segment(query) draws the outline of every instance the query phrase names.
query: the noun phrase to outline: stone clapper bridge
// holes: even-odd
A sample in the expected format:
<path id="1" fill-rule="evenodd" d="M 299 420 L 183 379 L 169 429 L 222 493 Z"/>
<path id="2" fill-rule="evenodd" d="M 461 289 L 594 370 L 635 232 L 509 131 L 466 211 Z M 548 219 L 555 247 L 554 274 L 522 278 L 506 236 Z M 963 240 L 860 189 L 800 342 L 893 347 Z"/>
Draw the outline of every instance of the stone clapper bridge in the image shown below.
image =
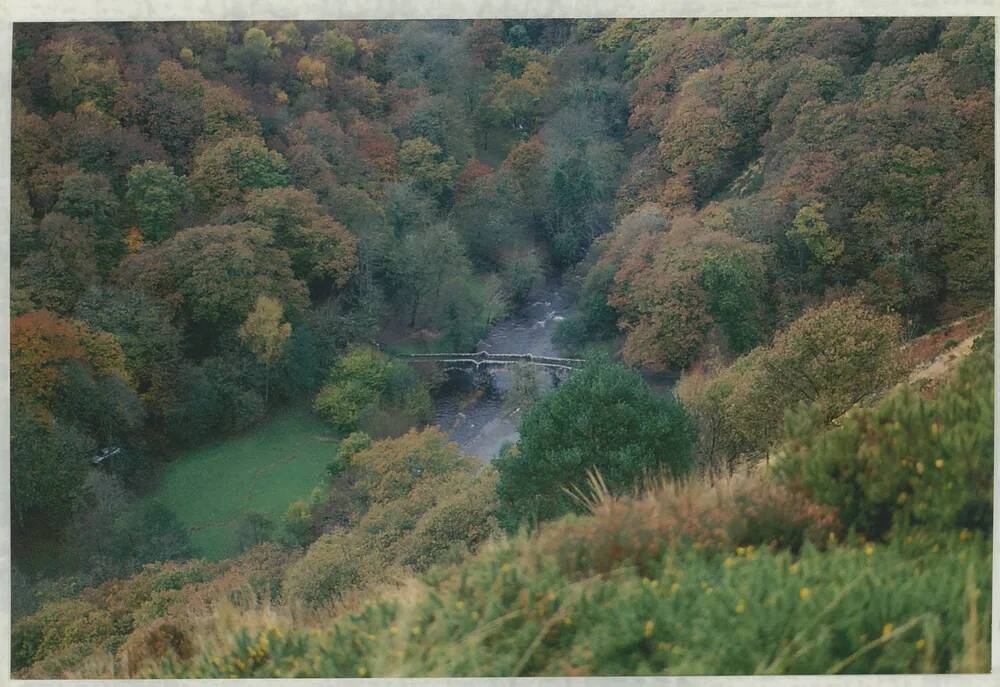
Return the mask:
<path id="1" fill-rule="evenodd" d="M 400 354 L 395 357 L 413 363 L 432 363 L 440 365 L 444 371 L 456 370 L 469 373 L 476 377 L 492 368 L 513 366 L 519 364 L 526 364 L 548 370 L 553 375 L 553 381 L 559 381 L 560 377 L 578 369 L 585 363 L 585 359 L 541 356 L 528 353 L 524 354 L 510 353 L 492 353 L 485 351 L 470 353 L 428 353 Z"/>

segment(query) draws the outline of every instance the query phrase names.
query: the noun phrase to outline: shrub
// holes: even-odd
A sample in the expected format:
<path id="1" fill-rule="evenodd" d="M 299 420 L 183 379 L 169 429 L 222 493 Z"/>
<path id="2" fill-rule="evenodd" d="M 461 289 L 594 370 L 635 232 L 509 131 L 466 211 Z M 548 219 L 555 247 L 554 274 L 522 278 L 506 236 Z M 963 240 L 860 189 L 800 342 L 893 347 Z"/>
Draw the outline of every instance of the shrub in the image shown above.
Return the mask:
<path id="1" fill-rule="evenodd" d="M 364 347 L 354 347 L 334 364 L 329 373 L 327 381 L 320 390 L 314 401 L 315 410 L 334 425 L 340 432 L 352 432 L 365 415 L 380 410 L 389 410 L 391 415 L 403 416 L 409 426 L 428 418 L 431 408 L 429 392 L 407 365 L 393 361 L 376 349 Z"/>
<path id="2" fill-rule="evenodd" d="M 450 676 L 772 674 L 949 672 L 987 670 L 990 567 L 989 543 L 978 538 L 962 543 L 955 537 L 936 551 L 900 542 L 871 548 L 839 546 L 822 553 L 808 546 L 799 554 L 761 551 L 727 558 L 688 548 L 667 548 L 650 574 L 626 566 L 607 576 L 569 576 L 545 558 L 523 556 L 536 543 L 523 537 L 489 548 L 458 569 L 428 573 L 426 582 L 373 599 L 317 629 L 285 633 L 267 629 L 237 633 L 226 648 L 206 648 L 191 662 L 172 661 L 150 672 L 147 677 L 261 677 L 277 675 L 308 677 L 407 676 L 445 674 Z M 719 642 L 720 627 L 726 627 L 727 642 Z"/>
<path id="3" fill-rule="evenodd" d="M 932 399 L 924 399 L 909 388 L 900 389 L 873 408 L 860 408 L 843 418 L 841 426 L 822 432 L 822 413 L 814 408 L 804 408 L 788 419 L 788 436 L 776 466 L 782 481 L 802 490 L 817 502 L 837 508 L 844 525 L 876 538 L 892 529 L 923 525 L 939 528 L 975 528 L 989 533 L 992 521 L 993 454 L 993 354 L 987 349 L 973 354 L 959 365 L 957 376 Z"/>
<path id="4" fill-rule="evenodd" d="M 68 666 L 80 661 L 93 652 L 114 652 L 135 628 L 163 615 L 171 597 L 187 585 L 202 582 L 218 574 L 219 567 L 200 561 L 190 561 L 183 563 L 161 563 L 148 565 L 141 573 L 127 580 L 108 582 L 98 587 L 86 589 L 74 598 L 45 603 L 34 613 L 14 623 L 12 630 L 12 670 L 17 671 L 50 659 L 53 665 Z"/>
<path id="5" fill-rule="evenodd" d="M 372 443 L 371 437 L 362 432 L 353 432 L 344 438 L 340 443 L 338 447 L 338 457 L 346 461 L 348 461 L 359 452 L 370 447 Z"/>
<path id="6" fill-rule="evenodd" d="M 375 583 L 384 579 L 389 572 L 381 552 L 367 548 L 364 541 L 348 532 L 337 531 L 322 536 L 311 545 L 306 555 L 288 568 L 283 581 L 283 592 L 287 597 L 297 599 L 313 605 L 320 605 L 338 597 L 348 590 L 358 587 L 363 583 Z"/>
<path id="7" fill-rule="evenodd" d="M 901 372 L 899 345 L 901 332 L 898 316 L 878 314 L 855 298 L 846 298 L 822 307 L 807 310 L 802 316 L 776 335 L 769 346 L 757 348 L 708 380 L 696 384 L 682 382 L 680 391 L 699 428 L 701 451 L 699 462 L 717 473 L 722 465 L 733 466 L 741 460 L 757 460 L 765 456 L 773 443 L 780 440 L 784 414 L 801 402 L 811 403 L 826 424 L 856 405 L 896 382 Z"/>
<path id="8" fill-rule="evenodd" d="M 289 568 L 284 585 L 285 593 L 310 605 L 320 605 L 343 597 L 347 593 L 406 576 L 402 566 L 420 571 L 445 560 L 456 561 L 495 533 L 495 472 L 489 469 L 478 475 L 472 474 L 477 463 L 458 454 L 457 449 L 437 428 L 429 428 L 419 433 L 412 431 L 404 437 L 376 442 L 353 457 L 360 474 L 359 485 L 369 495 L 370 507 L 353 529 L 333 532 L 322 536 L 309 547 L 302 559 Z"/>
<path id="9" fill-rule="evenodd" d="M 618 364 L 594 358 L 587 365 L 555 390 L 535 403 L 524 416 L 520 428 L 520 440 L 512 450 L 508 450 L 494 463 L 499 473 L 498 494 L 501 505 L 500 520 L 507 529 L 514 529 L 520 522 L 547 520 L 579 508 L 563 489 L 582 485 L 587 469 L 597 468 L 614 491 L 628 490 L 646 473 L 661 471 L 674 475 L 684 474 L 689 468 L 691 437 L 686 411 L 675 400 L 656 397 L 639 375 Z"/>
<path id="10" fill-rule="evenodd" d="M 159 661 L 170 654 L 180 660 L 186 660 L 192 657 L 194 650 L 189 630 L 175 623 L 162 619 L 158 619 L 148 626 L 139 628 L 118 651 L 123 658 L 128 675 L 134 676 L 145 662 Z"/>
<path id="11" fill-rule="evenodd" d="M 496 533 L 498 529 L 494 513 L 496 506 L 496 471 L 488 469 L 476 477 L 461 475 L 445 482 L 441 492 L 441 496 L 432 508 L 425 512 L 397 547 L 397 558 L 404 564 L 418 571 L 427 569 L 433 564 L 443 562 L 457 562 L 470 550 L 474 550 L 482 543 Z"/>
<path id="12" fill-rule="evenodd" d="M 458 453 L 458 448 L 439 428 L 431 426 L 420 431 L 410 430 L 405 436 L 375 442 L 370 447 L 355 454 L 351 462 L 358 467 L 360 475 L 358 485 L 373 502 L 390 501 L 406 495 L 418 480 L 442 476 L 460 469 L 470 469 L 476 463 Z"/>
<path id="13" fill-rule="evenodd" d="M 672 547 L 690 547 L 696 550 L 718 552 L 735 550 L 741 547 L 799 550 L 807 543 L 822 548 L 840 533 L 839 524 L 830 509 L 816 505 L 803 496 L 758 476 L 744 475 L 714 486 L 702 481 L 666 483 L 638 498 L 616 498 L 601 492 L 598 482 L 590 504 L 591 515 L 584 517 L 570 517 L 542 528 L 534 552 L 557 561 L 563 571 L 575 575 L 605 574 L 623 566 L 635 566 L 645 574 L 652 574 L 665 551 Z"/>
<path id="14" fill-rule="evenodd" d="M 312 510 L 307 502 L 298 500 L 289 505 L 282 519 L 283 539 L 293 546 L 304 546 L 311 538 L 313 527 Z"/>

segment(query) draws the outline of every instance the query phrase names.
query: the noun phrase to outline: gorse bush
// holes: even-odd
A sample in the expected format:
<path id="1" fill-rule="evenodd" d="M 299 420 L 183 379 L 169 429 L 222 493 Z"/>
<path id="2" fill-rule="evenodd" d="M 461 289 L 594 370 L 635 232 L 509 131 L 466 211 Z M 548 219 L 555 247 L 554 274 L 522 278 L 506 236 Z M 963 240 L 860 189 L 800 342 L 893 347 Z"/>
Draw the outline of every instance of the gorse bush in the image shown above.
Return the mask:
<path id="1" fill-rule="evenodd" d="M 139 619 L 155 615 L 155 608 L 162 608 L 170 593 L 188 584 L 208 580 L 215 576 L 219 570 L 217 566 L 198 561 L 153 564 L 126 583 L 110 582 L 87 592 L 80 597 L 48 604 L 35 613 L 14 624 L 12 631 L 12 665 L 15 670 L 26 667 L 58 653 L 69 650 L 75 645 L 85 645 L 89 650 L 97 647 L 113 652 L 131 631 Z"/>
<path id="2" fill-rule="evenodd" d="M 993 351 L 984 348 L 962 361 L 955 378 L 928 401 L 908 388 L 900 389 L 872 408 L 860 408 L 843 417 L 839 427 L 823 431 L 822 413 L 810 406 L 789 417 L 788 436 L 776 464 L 777 474 L 786 484 L 804 491 L 815 501 L 835 508 L 844 525 L 872 537 L 884 536 L 889 530 L 920 526 L 979 529 L 989 534 L 992 524 L 993 460 Z"/>
<path id="3" fill-rule="evenodd" d="M 494 545 L 456 571 L 431 573 L 424 584 L 373 601 L 313 631 L 284 625 L 249 633 L 240 631 L 203 648 L 193 661 L 170 659 L 144 673 L 149 677 L 387 676 L 749 674 L 937 672 L 986 669 L 987 624 L 982 621 L 989 608 L 990 555 L 985 540 L 961 542 L 955 536 L 935 553 L 918 546 L 836 547 L 823 553 L 807 546 L 799 557 L 783 552 L 708 554 L 687 547 L 662 551 L 658 564 L 645 573 L 626 566 L 606 575 L 570 575 L 542 555 L 523 556 L 531 542 L 521 538 Z M 719 627 L 727 627 L 727 641 L 719 643 Z"/>
<path id="4" fill-rule="evenodd" d="M 97 656 L 135 666 L 144 658 L 160 658 L 169 648 L 181 653 L 192 635 L 192 618 L 209 616 L 220 603 L 246 608 L 262 600 L 280 598 L 278 584 L 281 570 L 289 564 L 290 556 L 273 544 L 266 544 L 247 552 L 237 559 L 212 564 L 201 560 L 151 564 L 130 579 L 110 582 L 85 590 L 76 598 L 53 602 L 15 623 L 12 629 L 12 666 L 15 671 L 30 668 L 24 675 L 31 677 L 57 674 L 80 664 L 88 657 Z"/>
<path id="5" fill-rule="evenodd" d="M 582 486 L 588 469 L 597 469 L 614 492 L 632 489 L 643 476 L 652 474 L 683 475 L 690 467 L 691 430 L 686 411 L 677 401 L 656 397 L 638 374 L 608 360 L 596 358 L 553 391 L 532 405 L 521 421 L 519 442 L 494 462 L 500 477 L 498 488 L 501 522 L 509 530 L 524 522 L 534 523 L 580 509 L 566 490 L 575 486 Z"/>

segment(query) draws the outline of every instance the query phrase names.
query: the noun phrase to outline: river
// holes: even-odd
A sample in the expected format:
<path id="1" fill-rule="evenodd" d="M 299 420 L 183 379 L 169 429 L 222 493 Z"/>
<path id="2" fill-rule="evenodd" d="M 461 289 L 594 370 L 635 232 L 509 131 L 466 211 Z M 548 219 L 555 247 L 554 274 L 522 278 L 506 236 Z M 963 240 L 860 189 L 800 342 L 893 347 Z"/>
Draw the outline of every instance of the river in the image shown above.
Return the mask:
<path id="1" fill-rule="evenodd" d="M 503 399 L 512 382 L 513 372 L 499 368 L 491 373 L 492 384 L 487 388 L 477 388 L 470 376 L 460 372 L 450 372 L 449 381 L 435 393 L 435 424 L 448 433 L 464 453 L 492 461 L 505 443 L 516 441 L 518 437 L 517 427 L 520 417 L 520 409 L 504 407 Z M 555 282 L 550 282 L 542 289 L 538 298 L 496 324 L 487 336 L 477 344 L 477 350 L 499 353 L 527 353 L 544 356 L 559 356 L 560 352 L 551 340 L 558 322 L 566 316 L 570 300 L 565 288 Z M 540 378 L 542 389 L 551 385 L 548 373 L 541 373 Z"/>
<path id="2" fill-rule="evenodd" d="M 434 396 L 435 424 L 448 433 L 465 454 L 478 456 L 488 461 L 494 459 L 505 443 L 517 441 L 521 410 L 504 406 L 504 398 L 512 383 L 513 372 L 502 368 L 494 368 L 490 375 L 491 383 L 487 388 L 477 387 L 470 375 L 462 372 L 450 372 L 447 383 L 438 388 Z M 550 281 L 541 289 L 539 297 L 495 325 L 486 338 L 477 343 L 476 350 L 494 353 L 528 353 L 541 356 L 563 356 L 552 340 L 557 324 L 571 312 L 571 300 L 566 287 L 555 281 Z M 656 393 L 663 396 L 670 395 L 678 377 L 676 372 L 639 371 L 648 386 Z M 552 382 L 549 373 L 541 372 L 539 376 L 540 392 L 551 388 Z"/>

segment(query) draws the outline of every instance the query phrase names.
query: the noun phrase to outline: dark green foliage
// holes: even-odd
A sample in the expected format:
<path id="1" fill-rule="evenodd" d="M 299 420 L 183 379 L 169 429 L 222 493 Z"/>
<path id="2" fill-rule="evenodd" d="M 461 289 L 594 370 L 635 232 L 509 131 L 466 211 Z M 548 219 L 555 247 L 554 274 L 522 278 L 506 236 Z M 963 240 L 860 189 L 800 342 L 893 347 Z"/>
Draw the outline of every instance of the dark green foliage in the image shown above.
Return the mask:
<path id="1" fill-rule="evenodd" d="M 269 540 L 274 529 L 274 524 L 266 514 L 250 512 L 243 515 L 236 529 L 237 550 L 241 552 Z"/>
<path id="2" fill-rule="evenodd" d="M 992 526 L 993 444 L 993 352 L 984 349 L 961 363 L 955 379 L 927 401 L 908 388 L 897 391 L 873 408 L 861 408 L 844 416 L 838 428 L 822 431 L 822 418 L 806 406 L 788 419 L 788 438 L 775 465 L 785 482 L 806 492 L 814 501 L 836 508 L 842 523 L 870 537 L 882 537 L 890 530 L 926 526 L 942 529 L 978 529 L 988 534 Z"/>
<path id="3" fill-rule="evenodd" d="M 703 258 L 699 278 L 700 285 L 705 292 L 709 311 L 726 336 L 730 347 L 734 353 L 739 354 L 748 351 L 760 342 L 763 325 L 761 314 L 763 305 L 762 300 L 766 285 L 764 275 L 757 269 L 758 263 L 748 261 L 740 252 L 727 255 L 711 254 Z"/>
<path id="4" fill-rule="evenodd" d="M 577 299 L 575 311 L 559 324 L 554 336 L 554 341 L 561 346 L 579 349 L 585 342 L 606 340 L 618 334 L 617 324 L 618 314 L 613 307 L 608 304 L 607 297 L 614 280 L 614 269 L 609 265 L 591 268 L 586 274 L 581 291 Z"/>
<path id="5" fill-rule="evenodd" d="M 169 166 L 163 163 L 147 162 L 132 168 L 128 173 L 126 200 L 135 216 L 145 239 L 154 242 L 158 242 L 170 236 L 176 228 L 176 224 L 181 213 L 191 200 L 185 177 L 177 176 Z"/>
<path id="6" fill-rule="evenodd" d="M 500 475 L 498 490 L 501 506 L 499 518 L 505 527 L 512 530 L 521 522 L 535 524 L 581 508 L 564 489 L 584 488 L 588 470 L 598 470 L 613 493 L 626 492 L 637 486 L 643 477 L 663 474 L 679 477 L 690 469 L 691 429 L 685 409 L 676 400 L 656 397 L 637 373 L 609 360 L 595 359 L 552 392 L 535 403 L 524 417 L 519 428 L 520 440 L 494 463 Z"/>
<path id="7" fill-rule="evenodd" d="M 593 240 L 607 229 L 610 222 L 608 202 L 612 199 L 621 159 L 617 144 L 596 141 L 586 146 L 580 138 L 563 148 L 557 148 L 547 162 L 545 226 L 544 240 L 549 244 L 556 265 L 564 267 L 574 264 L 583 257 Z"/>
<path id="8" fill-rule="evenodd" d="M 80 487 L 92 456 L 97 448 L 95 441 L 71 423 L 59 420 L 44 422 L 36 414 L 19 403 L 13 403 L 11 415 L 11 463 L 12 521 L 16 526 L 37 525 L 55 527 L 65 523 L 80 495 Z"/>

